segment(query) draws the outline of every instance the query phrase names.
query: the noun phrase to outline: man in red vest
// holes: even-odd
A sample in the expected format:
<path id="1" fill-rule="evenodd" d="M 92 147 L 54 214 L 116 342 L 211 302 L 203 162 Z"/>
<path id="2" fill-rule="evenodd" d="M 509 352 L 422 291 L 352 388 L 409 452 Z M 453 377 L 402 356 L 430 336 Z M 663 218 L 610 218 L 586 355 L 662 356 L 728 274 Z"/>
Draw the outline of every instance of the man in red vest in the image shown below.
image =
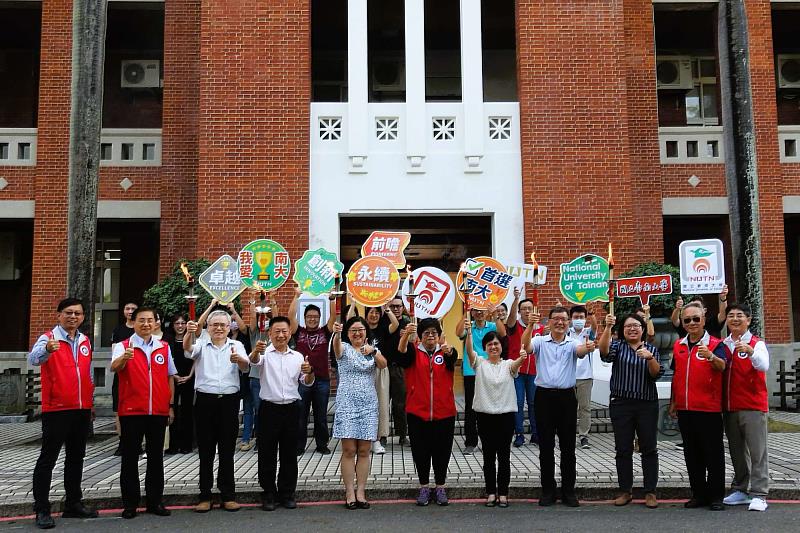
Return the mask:
<path id="1" fill-rule="evenodd" d="M 684 453 L 692 494 L 692 498 L 683 505 L 687 508 L 706 506 L 715 511 L 724 510 L 722 501 L 724 493 L 724 456 L 722 412 L 723 373 L 727 364 L 725 348 L 720 339 L 712 336 L 705 330 L 705 312 L 701 304 L 694 302 L 684 306 L 681 317 L 682 323 L 687 332 L 687 336 L 676 341 L 673 348 L 674 371 L 670 414 L 673 418 L 677 416 L 684 445 Z"/>
<path id="2" fill-rule="evenodd" d="M 142 439 L 146 438 L 147 465 L 145 487 L 147 504 L 146 512 L 160 516 L 167 516 L 172 513 L 162 505 L 164 483 L 163 448 L 166 428 L 174 418 L 172 399 L 174 395 L 174 377 L 177 373 L 168 344 L 151 336 L 156 324 L 156 311 L 148 307 L 139 307 L 133 314 L 135 334 L 114 346 L 112 354 L 111 370 L 119 375 L 119 397 L 118 414 L 120 418 L 122 455 L 120 481 L 121 492 L 124 509 L 121 517 L 128 519 L 135 518 L 140 498 L 140 488 L 138 470 L 138 451 L 142 444 Z"/>
<path id="3" fill-rule="evenodd" d="M 39 337 L 28 356 L 29 365 L 41 367 L 42 409 L 42 447 L 33 474 L 33 494 L 37 528 L 48 529 L 56 526 L 50 514 L 49 493 L 53 470 L 61 448 L 65 446 L 64 479 L 66 498 L 62 518 L 97 518 L 97 512 L 84 506 L 81 501 L 82 496 L 81 487 L 83 464 L 87 439 L 91 427 L 94 387 L 91 368 L 92 354 L 91 344 L 87 336 L 78 331 L 85 318 L 83 303 L 77 298 L 66 298 L 57 304 L 58 326 Z"/>
<path id="4" fill-rule="evenodd" d="M 740 505 L 749 504 L 749 511 L 765 511 L 768 507 L 766 497 L 768 492 L 769 474 L 767 443 L 767 418 L 769 409 L 766 376 L 769 366 L 769 355 L 765 343 L 749 331 L 751 320 L 751 309 L 745 304 L 732 304 L 727 311 L 727 323 L 730 334 L 723 342 L 730 362 L 724 376 L 723 415 L 734 471 L 732 486 L 733 492 L 723 500 L 726 505 Z"/>

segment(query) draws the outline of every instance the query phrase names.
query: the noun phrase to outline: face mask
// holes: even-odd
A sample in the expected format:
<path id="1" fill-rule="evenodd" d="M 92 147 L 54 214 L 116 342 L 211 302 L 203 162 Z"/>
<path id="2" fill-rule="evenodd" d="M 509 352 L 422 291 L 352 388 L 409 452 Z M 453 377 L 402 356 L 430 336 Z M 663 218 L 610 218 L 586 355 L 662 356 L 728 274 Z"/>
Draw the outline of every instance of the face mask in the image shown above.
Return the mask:
<path id="1" fill-rule="evenodd" d="M 577 331 L 579 331 L 583 329 L 585 325 L 586 321 L 585 319 L 573 319 L 572 322 L 573 328 Z"/>
<path id="2" fill-rule="evenodd" d="M 234 321 L 230 323 L 230 329 L 231 331 L 235 331 L 238 330 L 238 323 Z"/>

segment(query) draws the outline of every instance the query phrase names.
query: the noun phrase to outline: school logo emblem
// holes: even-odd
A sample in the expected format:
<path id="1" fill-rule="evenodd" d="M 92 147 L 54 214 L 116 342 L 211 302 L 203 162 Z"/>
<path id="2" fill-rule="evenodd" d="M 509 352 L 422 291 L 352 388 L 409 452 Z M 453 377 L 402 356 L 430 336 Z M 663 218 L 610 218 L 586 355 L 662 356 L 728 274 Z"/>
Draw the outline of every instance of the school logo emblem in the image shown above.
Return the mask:
<path id="1" fill-rule="evenodd" d="M 80 353 L 84 356 L 88 356 L 89 354 L 89 350 L 88 346 L 84 346 L 86 345 L 80 347 Z"/>
<path id="2" fill-rule="evenodd" d="M 164 356 L 161 354 L 157 354 L 155 357 L 155 362 L 159 364 L 164 364 L 165 358 L 164 360 Z"/>
<path id="3" fill-rule="evenodd" d="M 748 354 L 745 352 L 737 352 L 738 357 L 741 359 L 746 359 L 748 358 Z"/>
<path id="4" fill-rule="evenodd" d="M 442 365 L 444 363 L 444 359 L 442 355 L 441 354 L 434 356 L 434 363 L 438 365 Z"/>

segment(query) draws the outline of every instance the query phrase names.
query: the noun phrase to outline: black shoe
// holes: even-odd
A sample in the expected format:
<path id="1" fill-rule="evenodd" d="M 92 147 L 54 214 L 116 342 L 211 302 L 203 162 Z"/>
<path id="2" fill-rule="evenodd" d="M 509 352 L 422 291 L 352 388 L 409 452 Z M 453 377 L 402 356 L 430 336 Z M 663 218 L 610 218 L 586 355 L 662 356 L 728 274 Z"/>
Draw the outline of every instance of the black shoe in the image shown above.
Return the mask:
<path id="1" fill-rule="evenodd" d="M 55 523 L 49 511 L 40 511 L 36 513 L 36 526 L 41 529 L 50 529 L 55 527 Z"/>
<path id="2" fill-rule="evenodd" d="M 159 516 L 171 516 L 171 511 L 163 506 L 163 504 L 160 504 L 154 507 L 147 507 L 146 510 L 147 513 L 152 514 Z"/>
<path id="3" fill-rule="evenodd" d="M 180 455 L 181 454 L 190 454 L 192 453 L 192 449 L 190 448 L 188 449 L 184 448 L 183 448 L 179 450 Z"/>
<path id="4" fill-rule="evenodd" d="M 124 509 L 121 515 L 122 519 L 132 519 L 136 517 L 137 515 L 137 511 L 134 507 L 130 509 Z"/>
<path id="5" fill-rule="evenodd" d="M 288 498 L 282 501 L 281 500 L 281 505 L 286 509 L 295 509 L 297 508 L 297 504 L 294 498 Z"/>
<path id="6" fill-rule="evenodd" d="M 176 449 L 169 448 L 164 451 L 164 455 L 174 455 L 178 453 L 179 451 Z"/>
<path id="7" fill-rule="evenodd" d="M 121 447 L 119 444 L 113 453 L 113 456 L 120 457 L 122 456 Z"/>
<path id="8" fill-rule="evenodd" d="M 562 503 L 569 507 L 579 507 L 579 502 L 577 498 L 574 494 L 562 494 Z"/>
<path id="9" fill-rule="evenodd" d="M 369 502 L 356 500 L 356 505 L 358 509 L 368 509 L 371 507 L 370 506 Z"/>
<path id="10" fill-rule="evenodd" d="M 409 446 L 410 444 L 409 440 L 407 437 L 403 436 L 399 438 L 398 442 L 399 446 Z"/>
<path id="11" fill-rule="evenodd" d="M 684 508 L 691 509 L 707 506 L 707 503 L 695 498 L 691 498 L 691 499 L 685 502 L 684 504 Z"/>
<path id="12" fill-rule="evenodd" d="M 98 517 L 98 513 L 96 510 L 85 507 L 82 503 L 78 502 L 80 503 L 66 507 L 62 514 L 62 518 L 79 518 L 83 519 L 96 518 Z"/>
<path id="13" fill-rule="evenodd" d="M 275 501 L 271 499 L 266 499 L 262 501 L 262 510 L 270 512 L 275 511 L 276 507 Z"/>
<path id="14" fill-rule="evenodd" d="M 381 445 L 385 447 L 387 444 L 387 438 L 385 437 L 381 437 L 379 440 L 381 444 Z"/>
<path id="15" fill-rule="evenodd" d="M 724 506 L 722 501 L 715 501 L 710 504 L 709 509 L 712 511 L 723 511 L 725 510 L 725 506 Z"/>
<path id="16" fill-rule="evenodd" d="M 355 510 L 358 508 L 357 505 L 357 501 L 352 501 L 354 502 L 346 502 L 344 505 L 347 510 Z"/>
<path id="17" fill-rule="evenodd" d="M 317 447 L 316 452 L 321 454 L 324 455 L 329 455 L 331 454 L 331 450 L 326 446 L 327 447 L 318 448 Z"/>
<path id="18" fill-rule="evenodd" d="M 552 493 L 543 493 L 539 500 L 539 506 L 546 507 L 553 506 L 556 502 L 556 496 Z"/>

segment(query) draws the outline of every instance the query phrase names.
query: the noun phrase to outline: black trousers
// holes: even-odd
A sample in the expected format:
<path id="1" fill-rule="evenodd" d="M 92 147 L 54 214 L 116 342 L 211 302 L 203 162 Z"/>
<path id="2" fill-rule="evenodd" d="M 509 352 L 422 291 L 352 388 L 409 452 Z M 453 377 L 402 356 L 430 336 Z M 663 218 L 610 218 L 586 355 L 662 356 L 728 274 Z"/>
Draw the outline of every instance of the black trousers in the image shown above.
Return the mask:
<path id="1" fill-rule="evenodd" d="M 235 500 L 234 462 L 235 444 L 238 436 L 239 422 L 238 416 L 240 397 L 239 393 L 224 395 L 207 394 L 197 391 L 195 409 L 199 456 L 199 479 L 200 501 L 210 501 L 213 484 L 214 460 L 218 450 L 219 460 L 217 484 L 223 502 Z"/>
<path id="2" fill-rule="evenodd" d="M 613 398 L 610 403 L 610 415 L 614 433 L 616 456 L 616 465 L 619 487 L 623 492 L 631 492 L 633 485 L 633 446 L 634 436 L 638 434 L 644 483 L 644 489 L 646 493 L 654 493 L 656 489 L 659 475 L 659 468 L 657 446 L 657 428 L 659 408 L 658 401 Z"/>
<path id="3" fill-rule="evenodd" d="M 276 404 L 262 400 L 259 408 L 258 453 L 258 479 L 262 489 L 262 500 L 285 500 L 294 497 L 297 481 L 298 472 L 296 451 L 298 426 L 301 413 L 301 404 L 299 400 L 289 404 Z M 280 469 L 278 472 L 278 459 L 280 455 Z"/>
<path id="4" fill-rule="evenodd" d="M 394 427 L 394 434 L 400 438 L 408 436 L 408 430 L 406 418 L 406 393 L 405 372 L 404 368 L 394 363 L 390 363 L 389 367 L 390 387 L 391 408 Z"/>
<path id="5" fill-rule="evenodd" d="M 195 391 L 194 390 L 194 377 L 183 384 L 175 384 L 175 391 L 173 403 L 175 404 L 175 418 L 169 429 L 169 437 L 170 435 L 169 448 L 172 451 L 191 451 L 193 447 L 194 429 L 194 413 L 193 408 Z"/>
<path id="6" fill-rule="evenodd" d="M 725 489 L 725 471 L 723 433 L 723 422 L 721 413 L 713 413 L 694 411 L 678 411 L 678 422 L 684 445 L 684 455 L 693 497 L 704 503 L 719 502 L 723 500 Z"/>
<path id="7" fill-rule="evenodd" d="M 121 435 L 120 439 L 122 455 L 120 481 L 121 493 L 124 509 L 133 509 L 139 506 L 141 495 L 138 467 L 138 458 L 143 438 L 146 438 L 146 447 L 147 459 L 145 483 L 146 501 L 147 507 L 155 507 L 161 504 L 164 487 L 164 478 L 163 449 L 166 427 L 168 423 L 168 416 L 144 415 L 120 416 Z"/>
<path id="8" fill-rule="evenodd" d="M 473 403 L 475 388 L 475 376 L 464 376 L 463 381 L 465 397 L 465 415 L 464 424 L 465 446 L 477 446 L 478 442 L 478 434 L 476 417 L 473 408 Z"/>
<path id="9" fill-rule="evenodd" d="M 428 421 L 409 413 L 407 419 L 412 455 L 417 471 L 420 485 L 428 485 L 430 481 L 430 470 L 433 465 L 435 485 L 444 485 L 446 481 L 446 476 L 452 449 L 455 421 L 455 417 L 431 421 Z"/>
<path id="10" fill-rule="evenodd" d="M 564 389 L 550 389 L 542 387 L 536 387 L 534 406 L 537 429 L 539 436 L 539 452 L 542 490 L 546 494 L 553 494 L 557 487 L 555 479 L 555 439 L 558 435 L 561 459 L 560 463 L 562 482 L 562 495 L 574 495 L 576 475 L 576 465 L 575 446 L 577 415 L 577 401 L 574 388 Z"/>
<path id="11" fill-rule="evenodd" d="M 516 412 L 497 414 L 489 414 L 477 412 L 477 427 L 483 452 L 483 469 L 485 481 L 486 493 L 507 496 L 509 487 L 511 473 L 510 464 L 510 452 L 511 442 L 514 432 Z M 495 460 L 498 464 L 495 469 Z"/>
<path id="12" fill-rule="evenodd" d="M 87 440 L 91 425 L 91 411 L 87 408 L 43 413 L 41 418 L 42 428 L 42 447 L 33 474 L 34 512 L 50 510 L 49 494 L 52 478 L 52 474 L 62 446 L 65 448 L 64 475 L 64 485 L 66 494 L 65 505 L 67 507 L 80 503 L 82 497 L 81 486 L 83 465 Z"/>

